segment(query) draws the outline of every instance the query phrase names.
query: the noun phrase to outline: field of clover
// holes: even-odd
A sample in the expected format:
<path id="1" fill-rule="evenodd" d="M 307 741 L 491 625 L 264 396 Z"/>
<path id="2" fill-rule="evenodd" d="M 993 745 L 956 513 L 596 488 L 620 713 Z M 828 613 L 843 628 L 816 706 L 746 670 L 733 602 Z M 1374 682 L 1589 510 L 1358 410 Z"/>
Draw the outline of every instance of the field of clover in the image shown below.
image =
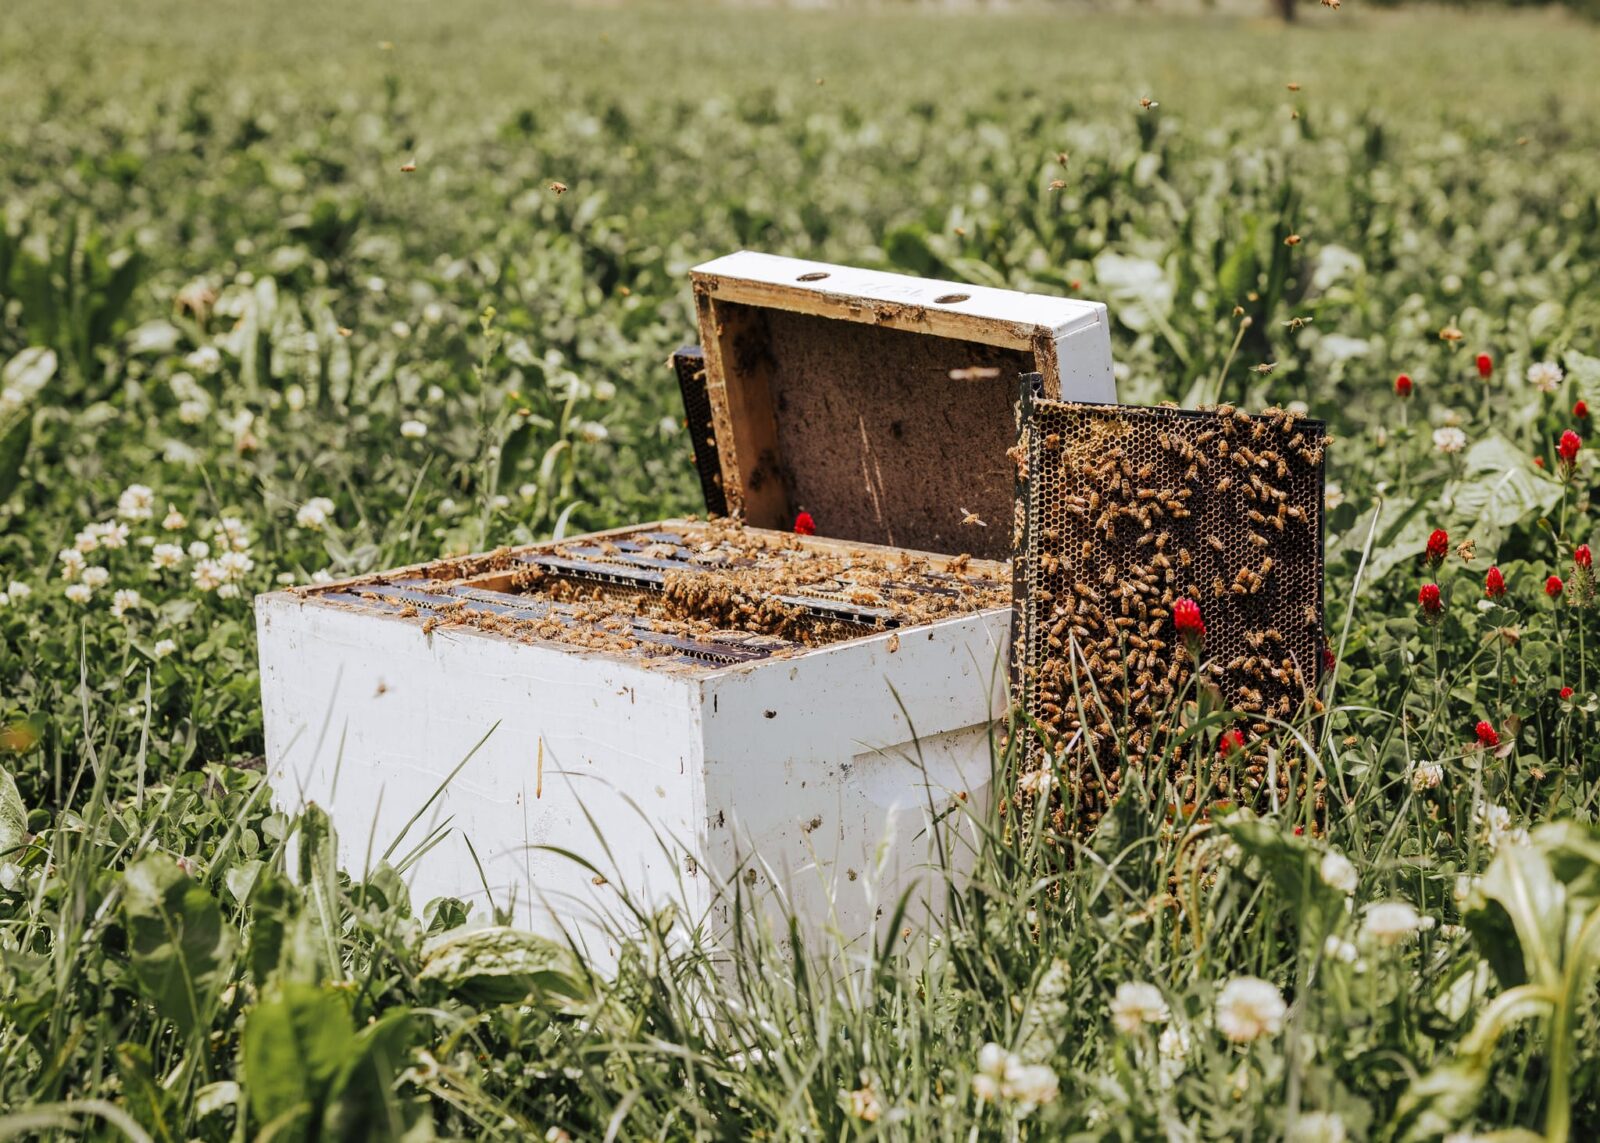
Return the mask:
<path id="1" fill-rule="evenodd" d="M 1227 13 L 726 9 L 677 4 L 399 6 L 355 0 L 333 15 L 302 0 L 223 11 L 160 0 L 13 0 L 0 24 L 0 1133 L 150 1140 L 362 1137 L 1438 1140 L 1600 1136 L 1600 847 L 1594 487 L 1600 474 L 1600 86 L 1600 29 L 1545 13 L 1315 10 L 1295 29 Z M 729 979 L 673 912 L 646 914 L 618 887 L 617 926 L 644 931 L 604 979 L 563 948 L 403 890 L 416 850 L 365 871 L 338 870 L 323 815 L 273 813 L 265 780 L 251 598 L 271 587 L 695 510 L 697 491 L 667 354 L 695 336 L 687 267 L 742 247 L 1107 301 L 1123 400 L 1299 406 L 1330 423 L 1325 708 L 1274 743 L 1318 798 L 1237 797 L 1163 816 L 1138 778 L 1093 836 L 1075 841 L 991 808 L 958 825 L 984 841 L 970 884 L 927 883 L 947 920 L 927 930 L 889 918 L 882 945 L 779 953 L 780 935 L 750 926 Z M 1224 766 L 1234 743 L 1197 724 L 1195 742 Z"/>

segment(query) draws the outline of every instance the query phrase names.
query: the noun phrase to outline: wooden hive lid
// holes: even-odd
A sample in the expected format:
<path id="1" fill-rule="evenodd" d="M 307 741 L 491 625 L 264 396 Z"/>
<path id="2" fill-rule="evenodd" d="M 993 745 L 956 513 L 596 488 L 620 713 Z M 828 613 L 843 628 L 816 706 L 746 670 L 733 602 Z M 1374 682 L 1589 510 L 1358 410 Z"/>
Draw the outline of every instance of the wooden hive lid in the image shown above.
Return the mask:
<path id="1" fill-rule="evenodd" d="M 1114 402 L 1107 310 L 1099 304 L 742 251 L 701 265 L 691 271 L 714 431 L 728 510 L 755 526 L 787 530 L 801 509 L 811 514 L 822 536 L 934 552 L 1006 559 L 1011 551 L 1015 469 L 1007 453 L 1015 441 L 1019 375 L 1040 373 L 1045 397 L 1086 402 Z M 973 513 L 988 526 L 963 523 Z"/>

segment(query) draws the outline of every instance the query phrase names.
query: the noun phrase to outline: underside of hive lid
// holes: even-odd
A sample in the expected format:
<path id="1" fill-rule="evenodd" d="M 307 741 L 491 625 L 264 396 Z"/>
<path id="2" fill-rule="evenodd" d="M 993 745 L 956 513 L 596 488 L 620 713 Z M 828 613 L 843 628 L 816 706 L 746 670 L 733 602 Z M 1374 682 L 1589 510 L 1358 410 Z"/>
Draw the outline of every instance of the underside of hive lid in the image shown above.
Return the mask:
<path id="1" fill-rule="evenodd" d="M 823 536 L 922 550 L 1003 559 L 1009 555 L 1013 476 L 1008 451 L 1015 439 L 1017 377 L 1032 371 L 1046 377 L 1046 395 L 1085 401 L 1115 401 L 1106 308 L 1096 303 L 939 281 L 745 252 L 706 263 L 692 272 L 705 360 L 704 380 L 725 505 L 753 525 L 784 529 L 804 510 Z"/>

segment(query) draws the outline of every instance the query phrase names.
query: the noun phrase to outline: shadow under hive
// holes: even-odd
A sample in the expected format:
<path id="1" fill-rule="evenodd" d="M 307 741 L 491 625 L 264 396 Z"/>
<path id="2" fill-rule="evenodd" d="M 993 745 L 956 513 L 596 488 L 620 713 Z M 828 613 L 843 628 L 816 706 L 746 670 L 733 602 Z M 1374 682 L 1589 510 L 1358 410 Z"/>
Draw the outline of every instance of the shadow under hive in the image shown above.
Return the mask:
<path id="1" fill-rule="evenodd" d="M 1025 711 L 1039 726 L 1025 771 L 1050 764 L 1073 800 L 1080 828 L 1095 824 L 1122 784 L 1124 768 L 1164 757 L 1180 803 L 1251 802 L 1267 780 L 1263 738 L 1314 700 L 1323 649 L 1323 423 L 1275 409 L 1250 416 L 1226 406 L 1204 411 L 1065 403 L 1025 398 L 1019 465 L 1014 661 Z M 1214 750 L 1196 753 L 1197 738 L 1177 749 L 1175 716 L 1203 685 L 1234 712 L 1247 743 L 1243 755 L 1222 762 Z M 1207 628 L 1199 673 L 1172 621 L 1173 604 L 1184 596 L 1199 602 Z M 1280 792 L 1287 793 L 1293 780 L 1286 765 L 1279 772 Z M 1064 827 L 1066 810 L 1058 805 L 1054 825 Z M 1160 789 L 1162 775 L 1148 774 L 1153 789 Z"/>

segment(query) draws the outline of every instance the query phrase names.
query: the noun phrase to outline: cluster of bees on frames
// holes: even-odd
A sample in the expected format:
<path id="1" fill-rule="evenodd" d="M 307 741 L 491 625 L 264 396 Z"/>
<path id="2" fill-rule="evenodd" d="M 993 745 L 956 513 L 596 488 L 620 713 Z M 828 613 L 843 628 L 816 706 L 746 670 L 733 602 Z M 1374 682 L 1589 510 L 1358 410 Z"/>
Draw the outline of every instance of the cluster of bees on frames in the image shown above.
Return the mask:
<path id="1" fill-rule="evenodd" d="M 538 618 L 498 613 L 469 598 L 407 602 L 399 615 L 420 620 L 424 631 L 465 626 L 515 639 L 563 643 L 589 650 L 649 657 L 670 656 L 673 647 L 637 636 L 640 621 L 656 633 L 695 641 L 738 633 L 778 639 L 802 648 L 868 635 L 889 625 L 914 626 L 970 611 L 1006 606 L 1011 596 L 1003 568 L 962 556 L 929 558 L 906 552 L 889 553 L 810 543 L 794 534 L 748 528 L 735 520 L 718 519 L 673 526 L 680 541 L 630 544 L 628 552 L 606 538 L 553 545 L 542 550 L 608 574 L 599 579 L 548 570 L 506 548 L 481 556 L 438 561 L 419 569 L 419 577 L 435 590 L 471 587 L 470 579 L 495 573 L 502 581 L 487 587 L 495 593 L 524 596 L 550 608 Z M 630 557 L 642 557 L 653 570 L 670 563 L 657 582 L 629 581 Z M 840 605 L 872 609 L 857 619 L 836 615 Z M 375 603 L 382 598 L 357 586 L 356 593 Z M 374 585 L 392 582 L 380 574 L 363 582 Z"/>
<path id="2" fill-rule="evenodd" d="M 1018 797 L 1023 805 L 1056 788 L 1050 817 L 1056 832 L 1093 829 L 1124 783 L 1127 768 L 1165 764 L 1165 774 L 1144 773 L 1153 791 L 1173 784 L 1176 810 L 1189 812 L 1220 803 L 1251 804 L 1265 793 L 1275 724 L 1321 704 L 1314 694 L 1322 653 L 1322 425 L 1277 408 L 1252 416 L 1226 405 L 1199 413 L 1039 401 L 1024 429 L 1022 478 L 1027 489 L 1017 572 L 1026 593 L 1016 652 L 1026 710 L 1039 726 Z M 1176 744 L 1185 711 L 1201 700 L 1236 713 L 1243 744 L 1221 754 L 1198 737 Z M 1185 598 L 1198 602 L 1207 629 L 1203 644 L 1189 643 L 1174 625 L 1174 604 Z M 1279 795 L 1306 794 L 1304 773 L 1284 748 Z"/>

